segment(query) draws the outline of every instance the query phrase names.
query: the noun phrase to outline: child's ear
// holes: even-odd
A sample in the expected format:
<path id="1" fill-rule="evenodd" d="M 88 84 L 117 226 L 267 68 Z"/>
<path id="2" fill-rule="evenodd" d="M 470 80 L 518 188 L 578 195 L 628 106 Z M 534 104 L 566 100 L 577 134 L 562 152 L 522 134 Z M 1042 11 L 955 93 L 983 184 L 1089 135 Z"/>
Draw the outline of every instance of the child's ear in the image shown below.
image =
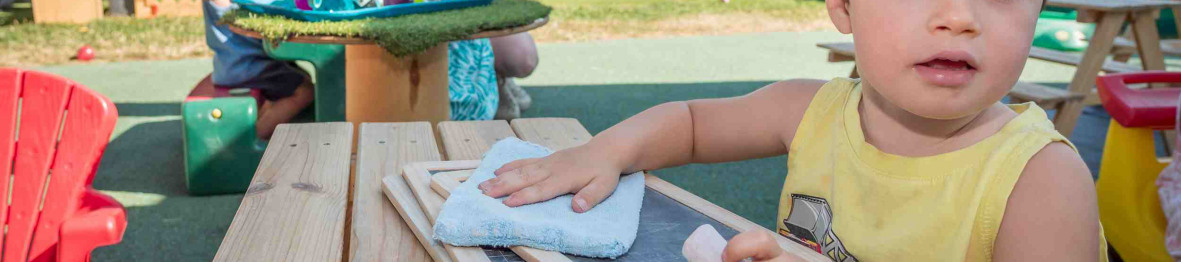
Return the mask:
<path id="1" fill-rule="evenodd" d="M 840 33 L 848 34 L 852 32 L 851 26 L 850 15 L 848 8 L 849 0 L 826 0 L 827 9 L 831 20 Z"/>

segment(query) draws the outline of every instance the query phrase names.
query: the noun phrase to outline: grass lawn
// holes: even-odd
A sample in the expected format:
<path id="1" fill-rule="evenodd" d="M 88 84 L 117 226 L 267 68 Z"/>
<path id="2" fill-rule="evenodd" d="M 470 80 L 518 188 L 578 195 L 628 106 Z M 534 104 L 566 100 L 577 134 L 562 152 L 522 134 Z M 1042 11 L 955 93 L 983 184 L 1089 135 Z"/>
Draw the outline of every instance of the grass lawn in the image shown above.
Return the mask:
<path id="1" fill-rule="evenodd" d="M 824 29 L 827 23 L 822 1 L 810 0 L 734 0 L 726 5 L 718 0 L 538 0 L 555 8 L 550 24 L 532 32 L 537 42 L 564 42 L 641 37 L 661 37 L 687 35 L 715 35 L 760 32 L 791 31 L 811 31 Z M 31 23 L 31 6 L 27 3 L 19 3 L 7 10 L 0 11 L 0 51 L 0 66 L 30 66 L 81 63 L 70 59 L 81 45 L 90 45 L 96 50 L 95 62 L 146 60 L 165 60 L 208 56 L 212 54 L 205 45 L 202 21 L 201 17 L 142 19 L 110 17 L 84 25 L 40 25 Z"/>

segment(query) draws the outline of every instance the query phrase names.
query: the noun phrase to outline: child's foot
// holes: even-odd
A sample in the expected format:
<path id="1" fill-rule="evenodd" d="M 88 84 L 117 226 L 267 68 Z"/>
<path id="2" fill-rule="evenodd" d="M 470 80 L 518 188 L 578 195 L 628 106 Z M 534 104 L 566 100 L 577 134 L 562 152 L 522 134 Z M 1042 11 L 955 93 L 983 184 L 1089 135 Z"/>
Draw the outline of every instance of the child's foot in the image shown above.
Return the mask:
<path id="1" fill-rule="evenodd" d="M 531 97 L 523 88 L 516 84 L 512 78 L 505 78 L 503 86 L 505 87 L 502 89 L 510 93 L 518 105 L 521 110 L 526 110 L 531 107 L 532 101 Z"/>
<path id="2" fill-rule="evenodd" d="M 520 116 L 520 107 L 516 98 L 510 91 L 506 89 L 504 84 L 501 84 L 499 89 L 499 103 L 498 108 L 493 119 L 498 119 L 509 120 L 517 118 Z"/>
<path id="3" fill-rule="evenodd" d="M 304 83 L 298 87 L 291 96 L 272 101 L 266 101 L 259 110 L 259 115 L 256 124 L 256 133 L 259 139 L 270 139 L 274 132 L 278 124 L 286 123 L 296 116 L 300 112 L 311 104 L 314 99 L 314 92 L 312 83 L 306 79 Z"/>

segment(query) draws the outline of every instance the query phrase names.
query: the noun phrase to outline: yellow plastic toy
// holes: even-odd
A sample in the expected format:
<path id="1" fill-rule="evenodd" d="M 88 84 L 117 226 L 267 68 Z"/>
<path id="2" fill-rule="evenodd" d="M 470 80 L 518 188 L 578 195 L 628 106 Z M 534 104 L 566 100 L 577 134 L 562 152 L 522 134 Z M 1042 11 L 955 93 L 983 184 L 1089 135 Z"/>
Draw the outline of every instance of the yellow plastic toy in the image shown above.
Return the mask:
<path id="1" fill-rule="evenodd" d="M 1137 83 L 1181 82 L 1181 73 L 1148 72 L 1110 75 L 1099 77 L 1097 83 L 1103 105 L 1112 116 L 1103 153 L 1097 189 L 1100 217 L 1108 242 L 1125 261 L 1173 261 L 1165 247 L 1164 237 L 1166 224 L 1155 182 L 1162 170 L 1168 165 L 1169 161 L 1157 159 L 1153 130 L 1172 129 L 1176 121 L 1178 99 L 1181 89 L 1129 89 L 1126 84 Z"/>

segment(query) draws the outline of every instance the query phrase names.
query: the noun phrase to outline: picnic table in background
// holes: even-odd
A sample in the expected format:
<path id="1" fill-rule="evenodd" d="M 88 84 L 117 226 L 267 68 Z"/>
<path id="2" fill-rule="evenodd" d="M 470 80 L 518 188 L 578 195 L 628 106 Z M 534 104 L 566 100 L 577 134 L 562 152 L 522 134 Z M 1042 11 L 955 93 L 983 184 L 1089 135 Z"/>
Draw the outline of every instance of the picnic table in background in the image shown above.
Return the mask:
<path id="1" fill-rule="evenodd" d="M 1077 69 L 1067 90 L 1074 94 L 1083 94 L 1087 97 L 1082 101 L 1067 101 L 1056 114 L 1063 116 L 1063 120 L 1058 129 L 1063 135 L 1069 136 L 1082 112 L 1082 107 L 1100 103 L 1094 87 L 1096 78 L 1101 71 L 1110 72 L 1106 70 L 1107 56 L 1112 53 L 1116 38 L 1125 21 L 1130 22 L 1137 52 L 1140 56 L 1142 70 L 1165 70 L 1164 57 L 1159 33 L 1155 21 L 1162 8 L 1172 7 L 1176 14 L 1181 1 L 1155 0 L 1049 0 L 1046 5 L 1076 9 L 1079 13 L 1077 21 L 1096 24 L 1096 28 L 1086 50 L 1077 62 L 1072 58 L 1066 61 L 1052 57 L 1037 56 L 1031 50 L 1031 57 L 1048 61 L 1076 65 Z"/>
<path id="2" fill-rule="evenodd" d="M 515 119 L 511 124 L 503 120 L 487 121 L 441 122 L 436 132 L 428 122 L 364 123 L 360 127 L 354 167 L 352 149 L 354 126 L 350 123 L 316 123 L 280 125 L 270 143 L 252 182 L 216 255 L 215 261 L 257 260 L 262 261 L 431 261 L 430 256 L 396 208 L 383 194 L 383 178 L 402 175 L 403 169 L 410 163 L 447 160 L 477 160 L 499 139 L 513 136 L 558 150 L 589 142 L 591 135 L 577 120 L 568 118 Z M 722 223 L 740 230 L 768 230 L 701 199 L 710 209 L 708 213 L 717 213 L 730 218 Z M 810 261 L 828 261 L 822 255 L 779 236 L 780 244 L 791 252 Z M 679 192 L 675 199 L 700 198 L 650 175 L 648 185 L 661 184 L 665 192 Z"/>

